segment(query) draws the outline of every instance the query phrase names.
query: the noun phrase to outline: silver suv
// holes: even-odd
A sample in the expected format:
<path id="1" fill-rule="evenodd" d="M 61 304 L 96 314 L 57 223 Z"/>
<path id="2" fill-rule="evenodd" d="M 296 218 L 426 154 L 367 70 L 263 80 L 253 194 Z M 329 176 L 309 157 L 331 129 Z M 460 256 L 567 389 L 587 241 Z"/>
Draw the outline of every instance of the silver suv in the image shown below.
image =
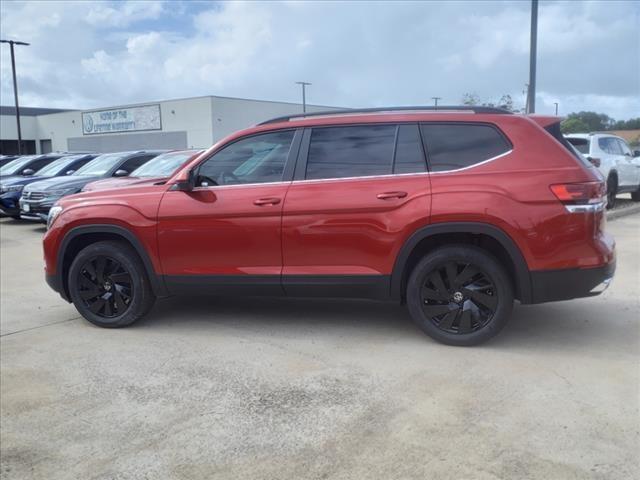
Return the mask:
<path id="1" fill-rule="evenodd" d="M 632 152 L 625 140 L 615 135 L 604 133 L 591 133 L 587 134 L 570 134 L 565 136 L 568 141 L 584 156 L 599 169 L 607 183 L 607 208 L 612 208 L 615 204 L 617 194 L 630 192 L 634 201 L 640 201 L 640 151 L 636 150 Z"/>

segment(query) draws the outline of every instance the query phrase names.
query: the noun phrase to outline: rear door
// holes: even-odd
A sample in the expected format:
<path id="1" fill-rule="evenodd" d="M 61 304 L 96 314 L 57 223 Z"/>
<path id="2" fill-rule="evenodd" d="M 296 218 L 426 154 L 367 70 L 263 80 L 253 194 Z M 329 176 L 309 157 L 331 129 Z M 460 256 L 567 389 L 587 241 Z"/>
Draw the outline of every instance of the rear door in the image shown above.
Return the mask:
<path id="1" fill-rule="evenodd" d="M 613 140 L 615 140 L 618 144 L 624 158 L 622 161 L 624 162 L 624 166 L 627 171 L 628 181 L 627 186 L 635 186 L 640 184 L 640 168 L 638 168 L 638 163 L 633 157 L 632 151 L 628 146 L 625 141 L 619 138 Z"/>
<path id="2" fill-rule="evenodd" d="M 286 293 L 293 295 L 319 295 L 378 297 L 389 295 L 389 281 L 395 258 L 404 240 L 418 227 L 428 223 L 430 203 L 430 185 L 417 124 L 370 124 L 360 125 L 317 127 L 305 130 L 294 179 L 285 199 L 283 214 L 283 285 Z"/>

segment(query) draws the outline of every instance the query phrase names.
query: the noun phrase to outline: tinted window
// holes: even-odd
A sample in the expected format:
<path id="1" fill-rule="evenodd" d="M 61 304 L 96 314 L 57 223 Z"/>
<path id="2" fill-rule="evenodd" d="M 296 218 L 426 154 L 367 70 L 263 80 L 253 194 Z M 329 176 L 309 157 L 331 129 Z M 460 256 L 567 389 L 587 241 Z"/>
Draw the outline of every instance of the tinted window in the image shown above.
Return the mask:
<path id="1" fill-rule="evenodd" d="M 140 167 L 151 159 L 157 155 L 151 155 L 147 154 L 147 155 L 138 156 L 131 158 L 118 168 L 126 171 L 130 173 Z"/>
<path id="2" fill-rule="evenodd" d="M 616 139 L 622 154 L 632 156 L 630 148 L 628 146 L 624 140 L 620 139 Z"/>
<path id="3" fill-rule="evenodd" d="M 231 185 L 235 184 L 272 182 L 282 180 L 285 165 L 295 131 L 281 131 L 253 136 L 234 143 L 224 148 L 202 163 L 198 172 L 198 185 L 205 181 L 207 185 Z"/>
<path id="4" fill-rule="evenodd" d="M 454 124 L 424 124 L 421 126 L 430 165 L 432 171 L 441 171 L 454 170 L 471 166 L 502 154 L 510 150 L 510 146 L 503 136 L 494 128 L 486 125 Z"/>
<path id="5" fill-rule="evenodd" d="M 418 126 L 414 124 L 412 125 L 399 125 L 398 130 L 393 172 L 397 174 L 408 173 L 422 172 L 426 171 L 426 163 L 423 154 Z"/>
<path id="6" fill-rule="evenodd" d="M 611 137 L 602 137 L 598 139 L 598 142 L 600 149 L 607 153 L 614 155 L 623 155 L 622 150 L 616 139 Z"/>
<path id="7" fill-rule="evenodd" d="M 23 156 L 11 161 L 0 168 L 0 175 L 11 175 L 16 174 L 23 169 L 24 169 L 27 164 L 33 160 L 37 156 Z"/>
<path id="8" fill-rule="evenodd" d="M 371 125 L 367 126 L 334 127 L 313 129 L 310 142 L 306 173 L 306 179 L 339 178 L 387 174 L 391 173 L 395 140 L 396 126 L 390 125 Z"/>
<path id="9" fill-rule="evenodd" d="M 573 145 L 580 153 L 589 155 L 589 150 L 590 144 L 589 139 L 583 138 L 567 138 L 567 141 Z"/>

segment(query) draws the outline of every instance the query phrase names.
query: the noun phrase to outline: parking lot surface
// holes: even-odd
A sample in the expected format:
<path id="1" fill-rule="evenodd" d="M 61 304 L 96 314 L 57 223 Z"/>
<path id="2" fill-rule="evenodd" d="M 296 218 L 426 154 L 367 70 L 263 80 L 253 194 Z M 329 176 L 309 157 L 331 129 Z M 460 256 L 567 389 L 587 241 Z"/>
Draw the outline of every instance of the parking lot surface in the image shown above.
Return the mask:
<path id="1" fill-rule="evenodd" d="M 237 479 L 371 479 L 525 479 L 640 479 L 640 415 L 640 214 L 611 221 L 608 226 L 618 242 L 618 271 L 612 287 L 600 297 L 536 306 L 516 306 L 512 319 L 500 336 L 484 346 L 466 349 L 443 346 L 432 341 L 410 322 L 408 312 L 399 305 L 363 301 L 287 299 L 175 298 L 160 300 L 147 318 L 127 329 L 107 330 L 91 326 L 44 284 L 41 244 L 42 226 L 0 219 L 0 311 L 1 415 L 0 446 L 2 479 Z"/>

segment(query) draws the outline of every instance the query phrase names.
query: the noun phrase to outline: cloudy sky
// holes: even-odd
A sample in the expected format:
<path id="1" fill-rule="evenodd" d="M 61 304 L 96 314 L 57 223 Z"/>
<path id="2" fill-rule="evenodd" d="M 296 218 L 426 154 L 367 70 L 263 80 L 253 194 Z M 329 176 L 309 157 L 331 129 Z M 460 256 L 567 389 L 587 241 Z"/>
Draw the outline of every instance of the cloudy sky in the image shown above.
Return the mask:
<path id="1" fill-rule="evenodd" d="M 1 0 L 0 30 L 2 37 L 30 42 L 32 46 L 16 48 L 21 105 L 45 107 L 88 108 L 203 95 L 218 95 L 298 102 L 301 94 L 295 80 L 309 80 L 308 103 L 349 107 L 391 105 L 430 104 L 433 96 L 442 97 L 441 103 L 458 104 L 464 92 L 477 93 L 484 101 L 497 101 L 502 94 L 511 94 L 517 107 L 524 103 L 523 91 L 528 75 L 530 5 L 528 1 L 416 2 L 264 2 L 238 3 L 179 1 L 107 1 L 29 2 Z M 560 102 L 560 114 L 581 110 L 596 110 L 620 120 L 640 115 L 640 1 L 540 1 L 537 112 L 553 113 L 553 102 Z M 1 45 L 1 101 L 4 106 L 13 103 L 8 45 Z"/>

